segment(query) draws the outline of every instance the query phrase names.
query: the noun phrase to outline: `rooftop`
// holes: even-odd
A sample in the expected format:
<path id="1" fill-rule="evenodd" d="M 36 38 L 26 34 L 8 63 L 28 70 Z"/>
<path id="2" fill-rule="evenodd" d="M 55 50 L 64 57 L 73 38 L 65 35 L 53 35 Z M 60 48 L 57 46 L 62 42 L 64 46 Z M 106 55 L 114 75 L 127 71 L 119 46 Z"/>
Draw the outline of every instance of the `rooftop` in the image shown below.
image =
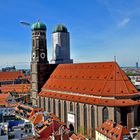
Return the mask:
<path id="1" fill-rule="evenodd" d="M 17 79 L 20 77 L 24 77 L 24 76 L 23 72 L 19 71 L 12 71 L 10 72 L 0 72 L 0 82 L 3 81 L 9 81 Z"/>
<path id="2" fill-rule="evenodd" d="M 46 25 L 43 23 L 39 21 L 38 21 L 34 23 L 33 23 L 31 27 L 32 30 L 46 30 Z"/>
<path id="3" fill-rule="evenodd" d="M 30 84 L 10 84 L 8 85 L 2 85 L 0 86 L 0 90 L 3 92 L 11 92 L 24 93 L 30 92 Z"/>
<path id="4" fill-rule="evenodd" d="M 49 97 L 54 98 L 69 100 L 94 104 L 99 104 L 113 106 L 120 106 L 136 104 L 140 104 L 139 100 L 135 101 L 132 98 L 136 96 L 140 96 L 137 90 L 123 71 L 116 62 L 99 62 L 97 63 L 90 63 L 68 64 L 59 64 L 46 82 L 42 89 L 42 92 L 40 92 L 40 96 L 45 96 Z M 101 97 L 103 98 L 98 98 Z"/>
<path id="5" fill-rule="evenodd" d="M 122 140 L 124 135 L 127 135 L 125 136 L 129 135 L 129 132 L 127 128 L 119 124 L 115 123 L 111 120 L 108 120 L 101 125 L 101 126 L 96 129 L 96 131 L 97 131 L 104 135 L 112 140 Z"/>
<path id="6" fill-rule="evenodd" d="M 66 27 L 62 24 L 59 24 L 55 26 L 53 33 L 60 32 L 66 32 L 67 34 L 68 31 Z"/>

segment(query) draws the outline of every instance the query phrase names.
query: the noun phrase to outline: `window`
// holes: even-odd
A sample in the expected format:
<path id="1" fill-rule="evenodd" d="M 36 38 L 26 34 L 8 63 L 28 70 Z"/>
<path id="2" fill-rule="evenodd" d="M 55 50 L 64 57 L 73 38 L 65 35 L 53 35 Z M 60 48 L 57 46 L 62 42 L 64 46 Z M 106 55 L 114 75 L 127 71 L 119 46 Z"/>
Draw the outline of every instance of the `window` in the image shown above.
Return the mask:
<path id="1" fill-rule="evenodd" d="M 95 137 L 95 117 L 94 106 L 92 106 L 91 109 L 91 122 L 92 132 L 92 136 Z"/>
<path id="2" fill-rule="evenodd" d="M 55 99 L 53 99 L 53 113 L 56 114 L 55 101 Z"/>
<path id="3" fill-rule="evenodd" d="M 67 121 L 67 105 L 65 100 L 64 102 L 64 118 L 65 124 Z"/>
<path id="4" fill-rule="evenodd" d="M 80 131 L 80 106 L 78 102 L 77 104 L 77 128 L 78 134 Z"/>
<path id="5" fill-rule="evenodd" d="M 59 99 L 58 104 L 58 108 L 59 106 L 58 111 L 59 111 L 58 114 L 59 112 L 59 117 L 61 121 L 61 101 Z"/>
<path id="6" fill-rule="evenodd" d="M 106 107 L 104 107 L 102 111 L 103 121 L 104 123 L 109 117 L 108 112 L 108 108 Z"/>
<path id="7" fill-rule="evenodd" d="M 87 107 L 85 103 L 84 106 L 84 134 L 87 134 Z"/>
<path id="8" fill-rule="evenodd" d="M 73 104 L 74 103 L 70 102 L 70 112 L 73 112 Z"/>
<path id="9" fill-rule="evenodd" d="M 50 112 L 50 105 L 51 107 L 50 102 L 50 98 L 48 98 L 48 112 Z"/>
<path id="10" fill-rule="evenodd" d="M 43 102 L 44 108 L 45 111 L 46 109 L 46 101 L 44 97 L 44 104 Z"/>

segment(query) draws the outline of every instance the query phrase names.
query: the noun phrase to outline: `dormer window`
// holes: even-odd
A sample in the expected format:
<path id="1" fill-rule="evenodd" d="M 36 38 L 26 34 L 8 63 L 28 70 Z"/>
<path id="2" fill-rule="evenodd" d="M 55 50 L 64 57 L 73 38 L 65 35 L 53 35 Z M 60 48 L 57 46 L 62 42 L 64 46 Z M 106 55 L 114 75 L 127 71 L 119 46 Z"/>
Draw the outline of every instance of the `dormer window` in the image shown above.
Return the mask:
<path id="1" fill-rule="evenodd" d="M 114 134 L 114 137 L 117 138 L 118 136 L 118 134 Z"/>

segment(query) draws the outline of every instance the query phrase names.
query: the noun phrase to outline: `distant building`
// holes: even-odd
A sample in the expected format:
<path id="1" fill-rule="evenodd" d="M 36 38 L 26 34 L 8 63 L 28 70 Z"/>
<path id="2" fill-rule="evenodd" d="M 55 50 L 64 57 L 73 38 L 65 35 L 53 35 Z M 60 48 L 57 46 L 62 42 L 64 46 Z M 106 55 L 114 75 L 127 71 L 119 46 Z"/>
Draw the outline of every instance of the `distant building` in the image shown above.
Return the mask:
<path id="1" fill-rule="evenodd" d="M 20 102 L 21 101 L 25 103 L 26 101 L 26 103 L 30 102 L 30 98 L 29 100 L 30 96 L 30 89 L 31 85 L 29 84 L 10 84 L 6 85 L 1 85 L 0 87 L 1 93 L 8 93 L 9 92 L 14 98 L 17 102 Z"/>
<path id="2" fill-rule="evenodd" d="M 54 64 L 70 63 L 73 63 L 73 61 L 74 60 L 70 59 L 70 37 L 69 33 L 67 29 L 64 25 L 60 24 L 58 26 L 57 24 L 52 34 L 52 45 L 53 43 L 52 47 L 53 45 L 52 52 L 52 58 L 51 63 Z"/>
<path id="3" fill-rule="evenodd" d="M 2 72 L 7 72 L 12 71 L 16 71 L 16 70 L 15 66 L 11 66 L 13 67 L 8 67 L 2 68 Z"/>
<path id="4" fill-rule="evenodd" d="M 21 83 L 23 78 L 24 78 L 24 73 L 20 71 L 12 71 L 8 72 L 0 72 L 0 85 L 15 84 L 20 84 Z"/>
<path id="5" fill-rule="evenodd" d="M 24 119 L 29 119 L 37 112 L 43 111 L 45 109 L 37 107 L 33 106 L 35 107 L 31 106 L 22 104 L 18 104 L 16 107 L 15 112 L 16 115 Z"/>
<path id="6" fill-rule="evenodd" d="M 0 122 L 6 122 L 10 120 L 15 120 L 16 116 L 15 118 L 15 107 L 0 107 Z"/>
<path id="7" fill-rule="evenodd" d="M 128 129 L 122 125 L 120 124 L 118 124 L 114 122 L 111 120 L 107 120 L 107 121 L 102 124 L 102 125 L 97 128 L 96 129 L 96 140 L 128 140 L 130 139 L 130 135 Z"/>
<path id="8" fill-rule="evenodd" d="M 138 62 L 136 62 L 136 67 L 138 70 L 139 65 L 138 67 Z"/>
<path id="9" fill-rule="evenodd" d="M 6 123 L 0 123 L 0 140 L 11 140 L 9 139 L 14 140 L 26 140 L 29 139 L 27 140 L 31 139 L 34 140 L 35 135 L 34 130 L 32 123 L 22 120 L 12 120 L 14 121 L 10 121 Z"/>
<path id="10" fill-rule="evenodd" d="M 15 106 L 16 105 L 16 101 L 15 100 L 11 95 L 12 94 L 7 93 L 3 94 L 5 93 L 1 93 L 0 96 L 0 107 L 8 107 Z"/>

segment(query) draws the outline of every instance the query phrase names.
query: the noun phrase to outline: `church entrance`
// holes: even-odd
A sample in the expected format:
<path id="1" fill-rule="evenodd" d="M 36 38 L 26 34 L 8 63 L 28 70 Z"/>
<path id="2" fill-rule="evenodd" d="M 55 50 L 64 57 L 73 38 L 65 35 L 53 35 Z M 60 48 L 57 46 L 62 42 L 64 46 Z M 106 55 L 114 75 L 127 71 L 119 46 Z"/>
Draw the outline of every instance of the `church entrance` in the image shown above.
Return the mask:
<path id="1" fill-rule="evenodd" d="M 69 127 L 70 131 L 73 132 L 74 132 L 74 128 L 73 124 L 70 124 Z"/>
<path id="2" fill-rule="evenodd" d="M 127 108 L 126 107 L 122 107 L 120 108 L 121 118 L 121 123 L 125 126 L 127 126 Z"/>

